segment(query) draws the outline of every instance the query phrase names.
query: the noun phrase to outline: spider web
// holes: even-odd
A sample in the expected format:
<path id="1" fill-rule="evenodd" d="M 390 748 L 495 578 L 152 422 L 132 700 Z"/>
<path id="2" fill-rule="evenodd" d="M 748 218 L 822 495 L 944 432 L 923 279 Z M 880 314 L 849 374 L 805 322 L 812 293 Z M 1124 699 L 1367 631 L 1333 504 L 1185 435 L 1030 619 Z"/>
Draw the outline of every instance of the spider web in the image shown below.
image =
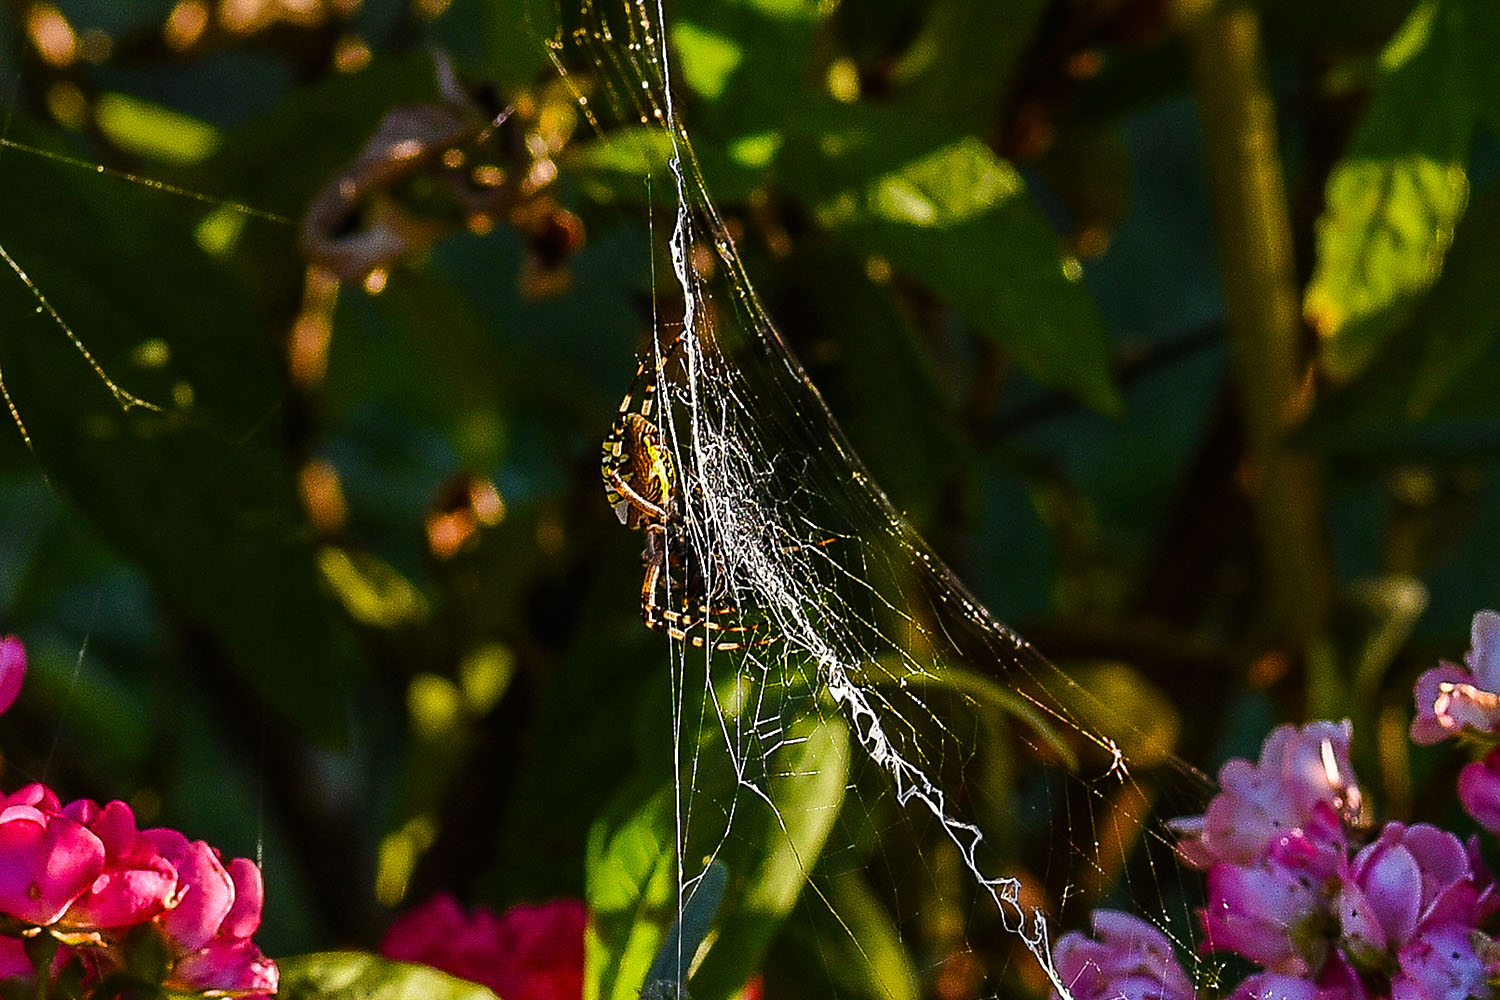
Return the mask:
<path id="1" fill-rule="evenodd" d="M 660 3 L 585 4 L 579 27 L 553 45 L 557 67 L 570 79 L 566 54 L 579 58 L 575 94 L 606 144 L 656 138 L 669 155 L 649 185 L 673 194 L 666 239 L 672 279 L 659 282 L 658 299 L 681 309 L 680 325 L 658 318 L 654 357 L 660 430 L 675 462 L 680 523 L 667 529 L 668 565 L 689 566 L 702 580 L 669 574 L 665 606 L 695 609 L 706 593 L 726 631 L 710 626 L 672 643 L 678 746 L 679 935 L 695 894 L 708 885 L 714 898 L 747 865 L 745 843 L 758 837 L 782 840 L 829 922 L 826 967 L 858 961 L 884 970 L 885 996 L 915 995 L 913 989 L 999 992 L 1008 978 L 1070 994 L 1050 959 L 1054 922 L 1071 925 L 1108 889 L 1131 901 L 1184 947 L 1188 903 L 1176 885 L 1153 812 L 1164 789 L 1185 794 L 1176 812 L 1198 809 L 1205 784 L 1192 770 L 1153 751 L 1149 740 L 990 614 L 932 552 L 872 479 L 761 304 L 705 184 L 675 100 Z M 916 964 L 889 963 L 862 901 L 852 902 L 845 878 L 870 879 Z M 716 981 L 718 952 L 710 949 L 695 967 L 691 939 L 652 971 L 677 984 Z M 800 797 L 786 787 L 833 774 L 839 793 Z M 934 911 L 952 907 L 962 930 L 933 934 Z M 1002 931 L 1026 951 L 1031 966 L 995 941 Z M 1157 774 L 1135 774 L 1137 755 Z"/>

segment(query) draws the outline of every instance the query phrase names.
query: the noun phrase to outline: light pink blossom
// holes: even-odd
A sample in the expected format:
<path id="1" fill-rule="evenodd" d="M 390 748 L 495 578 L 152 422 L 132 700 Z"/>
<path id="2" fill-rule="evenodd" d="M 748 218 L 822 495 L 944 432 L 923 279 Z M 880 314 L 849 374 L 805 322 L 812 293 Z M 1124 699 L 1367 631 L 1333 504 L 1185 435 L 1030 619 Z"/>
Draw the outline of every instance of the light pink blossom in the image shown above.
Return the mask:
<path id="1" fill-rule="evenodd" d="M 1362 795 L 1348 755 L 1353 725 L 1345 719 L 1341 722 L 1316 721 L 1299 728 L 1288 725 L 1279 726 L 1266 737 L 1257 765 L 1238 757 L 1227 762 L 1219 772 L 1220 793 L 1214 797 L 1204 815 L 1174 819 L 1167 824 L 1179 836 L 1178 849 L 1186 864 L 1204 870 L 1219 862 L 1253 866 L 1263 859 L 1275 841 L 1310 824 L 1316 807 L 1324 805 L 1343 818 L 1356 816 L 1362 807 Z"/>
<path id="2" fill-rule="evenodd" d="M 1384 827 L 1377 839 L 1357 853 L 1340 893 L 1341 945 L 1356 966 L 1374 972 L 1390 971 L 1392 995 L 1412 1000 L 1494 996 L 1486 984 L 1493 969 L 1480 954 L 1494 951 L 1477 927 L 1500 908 L 1500 896 L 1479 857 L 1477 841 L 1465 846 L 1452 833 L 1424 824 L 1409 826 L 1393 821 Z"/>
<path id="3" fill-rule="evenodd" d="M 1316 979 L 1266 972 L 1252 975 L 1243 980 L 1230 996 L 1230 1000 L 1364 1000 L 1371 995 L 1355 972 L 1340 956 L 1334 955 Z"/>
<path id="4" fill-rule="evenodd" d="M 1205 951 L 1232 951 L 1263 965 L 1268 971 L 1293 976 L 1310 976 L 1322 968 L 1328 956 L 1328 930 L 1336 920 L 1334 904 L 1347 853 L 1342 824 L 1329 806 L 1319 805 L 1307 827 L 1278 838 L 1262 861 L 1249 866 L 1217 862 L 1208 875 L 1209 903 L 1199 912 L 1204 932 L 1201 948 Z"/>
<path id="5" fill-rule="evenodd" d="M 1093 938 L 1078 932 L 1070 932 L 1059 939 L 1054 951 L 1056 972 L 1075 1000 L 1191 1000 L 1195 995 L 1191 982 L 1178 961 L 1168 939 L 1154 926 L 1128 913 L 1103 909 L 1094 911 L 1092 918 Z"/>
<path id="6" fill-rule="evenodd" d="M 1481 611 L 1474 616 L 1471 627 L 1471 643 L 1463 666 L 1445 661 L 1420 676 L 1414 688 L 1417 715 L 1410 725 L 1410 737 L 1414 743 L 1425 745 L 1436 744 L 1467 729 L 1482 733 L 1493 733 L 1500 729 L 1500 615 L 1493 611 Z"/>
<path id="7" fill-rule="evenodd" d="M 1500 977 L 1500 965 L 1493 940 L 1469 927 L 1449 922 L 1428 929 L 1401 948 L 1398 954 L 1399 971 L 1391 980 L 1391 1000 L 1491 1000 L 1498 995 L 1494 983 Z"/>

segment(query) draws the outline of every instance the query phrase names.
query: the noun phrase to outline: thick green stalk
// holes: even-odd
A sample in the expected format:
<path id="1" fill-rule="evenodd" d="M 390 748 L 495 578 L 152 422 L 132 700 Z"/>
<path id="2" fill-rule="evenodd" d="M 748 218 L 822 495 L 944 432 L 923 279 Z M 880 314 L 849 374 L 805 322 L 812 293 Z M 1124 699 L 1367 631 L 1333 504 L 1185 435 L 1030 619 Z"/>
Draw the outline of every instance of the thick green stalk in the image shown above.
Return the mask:
<path id="1" fill-rule="evenodd" d="M 1321 632 L 1331 603 L 1332 575 L 1322 516 L 1318 469 L 1313 459 L 1288 447 L 1287 434 L 1302 420 L 1311 404 L 1311 376 L 1305 353 L 1288 210 L 1278 146 L 1274 104 L 1265 77 L 1257 14 L 1246 3 L 1181 0 L 1178 9 L 1192 55 L 1214 213 L 1233 362 L 1247 444 L 1247 464 L 1242 477 L 1252 499 L 1267 578 L 1269 624 L 1278 638 L 1302 645 Z"/>

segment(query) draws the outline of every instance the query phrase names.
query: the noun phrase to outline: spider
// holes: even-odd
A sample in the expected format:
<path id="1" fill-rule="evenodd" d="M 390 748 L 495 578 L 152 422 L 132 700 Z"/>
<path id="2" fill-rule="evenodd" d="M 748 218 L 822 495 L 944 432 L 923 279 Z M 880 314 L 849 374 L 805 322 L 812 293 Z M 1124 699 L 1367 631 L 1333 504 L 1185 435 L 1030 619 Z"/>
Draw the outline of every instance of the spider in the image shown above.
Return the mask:
<path id="1" fill-rule="evenodd" d="M 672 639 L 724 651 L 769 643 L 769 638 L 745 639 L 751 627 L 723 622 L 735 609 L 712 607 L 705 574 L 688 547 L 678 542 L 682 527 L 676 467 L 651 416 L 658 387 L 652 360 L 649 356 L 641 362 L 602 447 L 601 471 L 607 498 L 622 524 L 646 532 L 642 558 L 645 571 L 641 594 L 643 620 L 648 628 L 666 633 Z M 681 596 L 678 609 L 665 606 L 663 592 L 675 589 Z M 681 334 L 665 349 L 669 356 L 683 344 Z"/>

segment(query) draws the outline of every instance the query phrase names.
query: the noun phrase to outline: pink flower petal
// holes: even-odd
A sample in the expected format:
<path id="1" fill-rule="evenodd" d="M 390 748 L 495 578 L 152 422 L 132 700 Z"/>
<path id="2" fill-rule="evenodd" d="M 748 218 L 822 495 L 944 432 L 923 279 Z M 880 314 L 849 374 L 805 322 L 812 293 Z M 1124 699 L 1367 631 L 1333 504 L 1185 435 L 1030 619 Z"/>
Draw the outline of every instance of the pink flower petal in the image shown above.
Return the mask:
<path id="1" fill-rule="evenodd" d="M 1493 996 L 1487 981 L 1488 970 L 1473 948 L 1473 929 L 1459 924 L 1447 924 L 1425 932 L 1402 948 L 1398 955 L 1400 970 L 1391 980 L 1391 1000 L 1460 1000 L 1464 998 Z"/>
<path id="2" fill-rule="evenodd" d="M 274 993 L 278 987 L 279 971 L 274 962 L 269 959 L 247 938 L 216 940 L 203 948 L 180 958 L 174 966 L 166 985 L 193 992 L 222 992 L 236 995 Z"/>
<path id="3" fill-rule="evenodd" d="M 1178 961 L 1169 941 L 1157 928 L 1131 914 L 1108 910 L 1095 910 L 1092 920 L 1095 939 L 1076 932 L 1063 935 L 1054 950 L 1055 965 L 1061 979 L 1067 985 L 1075 1000 L 1103 1000 L 1121 997 L 1131 1000 L 1188 1000 L 1194 996 L 1191 983 Z"/>
<path id="4" fill-rule="evenodd" d="M 0 937 L 0 981 L 17 978 L 31 980 L 34 975 L 34 968 L 26 953 L 21 939 L 13 937 Z"/>
<path id="5" fill-rule="evenodd" d="M 85 929 L 122 927 L 151 919 L 164 910 L 174 900 L 177 887 L 177 870 L 137 829 L 132 811 L 124 802 L 114 801 L 102 808 L 87 800 L 80 800 L 65 807 L 63 814 L 83 823 L 102 841 L 106 851 L 104 871 L 85 894 L 76 901 L 61 921 L 70 928 Z"/>
<path id="6" fill-rule="evenodd" d="M 1245 867 L 1221 863 L 1209 871 L 1209 904 L 1199 911 L 1203 929 L 1202 951 L 1232 951 L 1265 966 L 1267 970 L 1300 977 L 1321 966 L 1326 950 L 1322 937 L 1306 933 L 1330 909 L 1331 901 L 1297 869 L 1273 864 Z"/>
<path id="7" fill-rule="evenodd" d="M 261 870 L 252 862 L 244 858 L 234 858 L 227 867 L 235 889 L 233 905 L 220 930 L 221 935 L 231 938 L 249 938 L 259 928 L 264 894 Z"/>
<path id="8" fill-rule="evenodd" d="M 442 893 L 396 920 L 380 949 L 386 957 L 427 964 L 456 976 L 488 986 L 507 1000 L 577 1000 L 582 994 L 583 944 L 587 913 L 581 901 L 561 900 L 537 906 L 516 906 L 500 917 L 479 906 L 470 917 L 452 896 Z"/>
<path id="9" fill-rule="evenodd" d="M 170 940 L 177 955 L 194 952 L 206 946 L 215 936 L 233 907 L 235 891 L 234 883 L 212 847 L 201 841 L 189 841 L 176 831 L 152 829 L 142 833 L 176 869 L 178 877 L 176 904 L 157 917 L 158 924 Z"/>
<path id="10" fill-rule="evenodd" d="M 1354 880 L 1368 902 L 1381 930 L 1378 936 L 1366 931 L 1374 948 L 1383 953 L 1388 943 L 1407 940 L 1415 930 L 1422 907 L 1422 873 L 1413 854 L 1395 838 L 1385 835 L 1394 827 L 1389 827 L 1378 840 L 1361 851 L 1353 863 Z"/>
<path id="11" fill-rule="evenodd" d="M 0 912 L 37 925 L 47 925 L 57 921 L 79 895 L 87 890 L 103 871 L 105 851 L 99 839 L 84 827 L 60 815 L 44 813 L 32 806 L 13 805 L 0 811 Z"/>
<path id="12" fill-rule="evenodd" d="M 1457 785 L 1459 798 L 1467 812 L 1483 827 L 1492 833 L 1500 833 L 1500 747 L 1491 750 L 1483 759 L 1466 765 L 1460 773 Z"/>
<path id="13" fill-rule="evenodd" d="M 27 657 L 20 639 L 13 635 L 0 638 L 0 713 L 7 711 L 15 702 L 23 683 L 27 667 Z"/>
<path id="14" fill-rule="evenodd" d="M 1500 692 L 1500 614 L 1490 610 L 1482 610 L 1474 616 L 1471 626 L 1471 645 L 1465 659 L 1476 685 L 1487 691 Z"/>

